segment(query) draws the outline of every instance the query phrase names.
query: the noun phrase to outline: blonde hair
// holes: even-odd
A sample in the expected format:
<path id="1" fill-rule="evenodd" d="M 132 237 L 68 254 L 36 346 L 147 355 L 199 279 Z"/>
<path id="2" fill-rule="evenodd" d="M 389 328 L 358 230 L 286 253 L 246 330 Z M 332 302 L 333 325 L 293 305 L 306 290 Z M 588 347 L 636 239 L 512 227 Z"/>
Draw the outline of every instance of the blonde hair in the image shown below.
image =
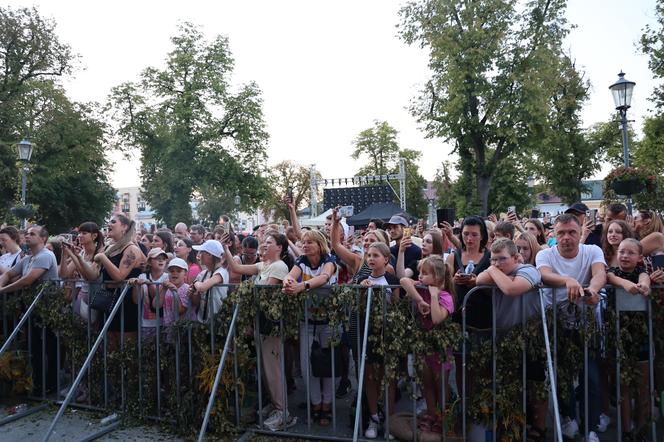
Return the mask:
<path id="1" fill-rule="evenodd" d="M 376 230 L 369 231 L 364 234 L 367 235 L 373 234 L 376 237 L 378 241 L 385 244 L 389 246 L 389 237 L 387 233 L 384 230 L 380 229 L 374 229 Z"/>
<path id="2" fill-rule="evenodd" d="M 518 240 L 523 240 L 527 242 L 531 250 L 531 259 L 527 264 L 535 265 L 536 255 L 542 250 L 542 246 L 539 243 L 536 237 L 532 233 L 525 231 L 518 234 L 515 238 L 515 242 Z"/>
<path id="3" fill-rule="evenodd" d="M 313 241 L 317 243 L 320 249 L 320 255 L 322 256 L 329 255 L 330 251 L 326 238 L 322 232 L 315 230 L 305 231 L 302 235 L 302 241 L 309 240 Z"/>
<path id="4" fill-rule="evenodd" d="M 436 286 L 443 289 L 451 294 L 454 294 L 454 286 L 452 278 L 452 271 L 441 255 L 432 255 L 420 260 L 418 267 L 419 270 L 425 269 L 433 275 Z"/>
<path id="5" fill-rule="evenodd" d="M 652 221 L 643 227 L 636 229 L 638 235 L 641 240 L 653 232 L 659 232 L 664 233 L 664 224 L 660 216 L 655 212 L 651 210 L 639 210 L 639 215 L 644 219 L 649 219 Z"/>
<path id="6" fill-rule="evenodd" d="M 388 245 L 382 242 L 373 242 L 369 247 L 369 249 L 373 248 L 378 250 L 384 257 L 390 259 L 391 255 L 390 249 Z"/>
<path id="7" fill-rule="evenodd" d="M 114 256 L 120 253 L 129 245 L 134 243 L 135 235 L 135 222 L 122 214 L 118 214 L 114 216 L 122 225 L 128 226 L 126 231 L 120 239 L 112 244 L 104 251 L 105 255 L 109 257 Z"/>

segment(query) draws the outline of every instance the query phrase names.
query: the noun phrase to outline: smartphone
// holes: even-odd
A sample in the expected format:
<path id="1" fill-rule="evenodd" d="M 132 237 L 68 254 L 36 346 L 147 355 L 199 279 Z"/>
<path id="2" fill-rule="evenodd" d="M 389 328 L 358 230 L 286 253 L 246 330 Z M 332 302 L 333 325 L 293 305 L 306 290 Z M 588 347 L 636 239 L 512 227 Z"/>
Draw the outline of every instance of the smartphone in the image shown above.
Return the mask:
<path id="1" fill-rule="evenodd" d="M 222 228 L 227 235 L 230 231 L 230 223 L 223 223 L 222 226 Z"/>
<path id="2" fill-rule="evenodd" d="M 340 206 L 338 210 L 339 217 L 343 218 L 347 218 L 353 216 L 354 211 L 354 207 L 352 206 Z"/>
<path id="3" fill-rule="evenodd" d="M 287 196 L 288 202 L 292 204 L 293 202 L 293 187 L 289 185 L 287 188 Z"/>
<path id="4" fill-rule="evenodd" d="M 652 265 L 654 269 L 664 269 L 664 254 L 660 254 L 652 256 Z"/>
<path id="5" fill-rule="evenodd" d="M 413 230 L 411 227 L 404 227 L 403 232 L 403 237 L 404 239 L 408 238 L 412 236 Z"/>
<path id="6" fill-rule="evenodd" d="M 590 212 L 590 216 L 589 218 L 593 223 L 594 226 L 597 222 L 597 218 L 598 210 L 596 209 L 591 209 Z"/>
<path id="7" fill-rule="evenodd" d="M 532 209 L 531 212 L 531 219 L 538 219 L 540 217 L 540 213 L 538 209 Z"/>
<path id="8" fill-rule="evenodd" d="M 511 213 L 516 213 L 516 207 L 514 206 L 509 206 L 507 209 L 508 214 Z"/>
<path id="9" fill-rule="evenodd" d="M 449 223 L 452 227 L 454 225 L 455 217 L 455 208 L 442 208 L 436 210 L 437 216 L 437 224 L 439 225 L 445 222 Z"/>

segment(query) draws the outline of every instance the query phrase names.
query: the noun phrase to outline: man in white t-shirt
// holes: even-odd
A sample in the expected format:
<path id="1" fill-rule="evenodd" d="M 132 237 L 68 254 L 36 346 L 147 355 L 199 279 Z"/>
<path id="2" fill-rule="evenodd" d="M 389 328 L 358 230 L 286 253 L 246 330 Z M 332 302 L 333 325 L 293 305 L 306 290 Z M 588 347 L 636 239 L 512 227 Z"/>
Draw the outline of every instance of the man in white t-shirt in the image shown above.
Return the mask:
<path id="1" fill-rule="evenodd" d="M 576 303 L 582 300 L 588 305 L 596 306 L 600 299 L 599 293 L 606 283 L 606 265 L 602 250 L 595 245 L 581 244 L 581 222 L 572 214 L 563 214 L 557 218 L 554 227 L 557 245 L 537 253 L 536 264 L 542 275 L 542 280 L 545 285 L 555 287 L 565 287 L 565 290 L 559 289 L 555 291 L 555 303 Z M 599 377 L 597 360 L 591 357 L 588 362 L 589 396 L 588 400 L 589 420 L 589 429 L 595 430 L 599 420 Z M 576 406 L 573 393 L 569 404 L 561 404 L 561 414 L 565 417 L 563 423 L 563 432 L 566 437 L 573 437 L 578 431 L 578 426 L 574 419 Z M 599 440 L 595 431 L 590 431 L 588 437 L 589 441 Z M 568 334 L 571 339 L 578 339 L 578 330 L 570 330 Z M 549 298 L 553 303 L 552 289 L 547 289 Z M 582 383 L 584 379 L 582 370 L 578 379 Z M 587 285 L 585 292 L 583 287 Z M 584 410 L 583 406 L 579 409 Z"/>

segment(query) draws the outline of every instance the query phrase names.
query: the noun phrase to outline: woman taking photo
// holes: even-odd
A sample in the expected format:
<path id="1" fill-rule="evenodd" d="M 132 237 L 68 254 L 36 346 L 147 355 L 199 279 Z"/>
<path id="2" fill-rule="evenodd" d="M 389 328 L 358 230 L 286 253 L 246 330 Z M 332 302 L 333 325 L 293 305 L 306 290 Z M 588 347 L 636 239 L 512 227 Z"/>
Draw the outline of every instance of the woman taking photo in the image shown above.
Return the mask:
<path id="1" fill-rule="evenodd" d="M 95 255 L 94 261 L 101 266 L 101 279 L 106 285 L 106 290 L 119 290 L 125 280 L 139 276 L 145 262 L 145 257 L 139 248 L 133 241 L 135 237 L 135 222 L 120 214 L 116 214 L 108 224 L 108 237 L 112 242 L 106 247 L 104 251 Z M 111 323 L 109 330 L 111 334 L 113 343 L 117 345 L 117 339 L 121 330 L 121 319 L 124 314 L 124 331 L 126 337 L 134 337 L 138 329 L 138 312 L 137 301 L 128 293 L 124 298 L 122 309 L 116 314 Z"/>
<path id="2" fill-rule="evenodd" d="M 417 280 L 419 275 L 418 268 L 419 262 L 422 260 L 414 261 L 409 268 L 404 268 L 405 256 L 405 250 L 413 243 L 409 236 L 408 238 L 403 238 L 400 243 L 396 266 L 396 271 L 398 279 L 405 277 Z M 422 259 L 434 255 L 443 256 L 443 237 L 439 230 L 429 230 L 424 236 L 422 240 Z"/>
<path id="3" fill-rule="evenodd" d="M 89 315 L 89 286 L 88 282 L 99 282 L 100 268 L 98 264 L 94 261 L 94 257 L 103 250 L 103 240 L 101 232 L 97 224 L 93 222 L 83 222 L 78 229 L 79 233 L 77 239 L 78 245 L 68 242 L 63 242 L 63 259 L 60 266 L 60 275 L 62 279 L 84 279 L 86 282 L 75 285 L 78 293 L 74 292 L 74 311 L 78 314 L 83 313 L 85 319 L 94 322 Z M 85 304 L 81 310 L 82 303 Z"/>
<path id="4" fill-rule="evenodd" d="M 664 223 L 659 215 L 655 212 L 651 210 L 639 210 L 634 217 L 634 224 L 636 236 L 639 240 L 643 248 L 643 256 L 645 257 L 658 252 L 664 251 Z"/>
<path id="5" fill-rule="evenodd" d="M 448 256 L 447 263 L 453 271 L 453 277 L 456 300 L 457 312 L 462 311 L 463 301 L 466 295 L 476 284 L 477 275 L 488 268 L 490 264 L 490 253 L 487 247 L 489 236 L 485 222 L 477 216 L 472 216 L 464 219 L 461 229 L 461 248 Z M 469 326 L 486 329 L 491 327 L 491 298 L 479 293 L 471 298 L 467 304 L 467 322 Z M 465 271 L 472 260 L 474 268 L 470 273 Z M 460 321 L 460 316 L 456 316 Z"/>
<path id="6" fill-rule="evenodd" d="M 191 284 L 202 270 L 201 266 L 198 264 L 197 253 L 193 248 L 193 244 L 191 240 L 187 238 L 182 238 L 177 241 L 175 249 L 175 256 L 184 260 L 188 265 L 188 269 L 185 280 L 186 284 Z"/>
<path id="7" fill-rule="evenodd" d="M 319 231 L 305 231 L 302 236 L 302 249 L 303 255 L 298 258 L 294 266 L 283 282 L 283 291 L 288 294 L 296 294 L 320 287 L 326 284 L 336 284 L 338 269 L 334 258 L 329 252 L 326 237 Z M 307 357 L 311 352 L 311 347 L 314 340 L 318 341 L 322 350 L 328 348 L 332 337 L 332 333 L 327 320 L 310 320 L 309 324 L 301 323 L 299 333 L 301 369 L 304 377 L 309 372 L 310 386 L 310 401 L 312 406 L 314 419 L 322 426 L 330 425 L 332 396 L 334 392 L 334 379 L 314 377 L 310 361 Z M 300 278 L 302 282 L 297 282 Z"/>
<path id="8" fill-rule="evenodd" d="M 260 343 L 263 366 L 262 374 L 270 392 L 272 411 L 263 424 L 272 431 L 288 428 L 296 423 L 296 419 L 291 416 L 286 408 L 284 397 L 284 376 L 281 369 L 281 339 L 277 336 L 271 336 L 261 331 Z M 289 270 L 293 263 L 288 251 L 288 241 L 284 235 L 270 230 L 265 236 L 261 248 L 262 261 L 251 264 L 242 264 L 233 259 L 228 260 L 230 271 L 246 276 L 256 276 L 255 285 L 281 285 L 288 274 Z M 225 254 L 230 257 L 230 248 L 224 243 Z M 242 245 L 244 251 L 246 241 L 251 238 L 246 238 Z M 247 243 L 248 247 L 254 243 Z"/>

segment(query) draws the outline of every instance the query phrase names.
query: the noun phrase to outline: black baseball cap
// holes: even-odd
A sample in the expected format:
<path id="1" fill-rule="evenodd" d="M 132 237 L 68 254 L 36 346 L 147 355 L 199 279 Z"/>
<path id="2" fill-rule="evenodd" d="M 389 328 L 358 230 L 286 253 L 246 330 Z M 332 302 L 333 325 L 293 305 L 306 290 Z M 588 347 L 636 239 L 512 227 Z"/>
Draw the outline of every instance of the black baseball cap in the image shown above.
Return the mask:
<path id="1" fill-rule="evenodd" d="M 578 202 L 573 204 L 565 211 L 565 213 L 584 214 L 589 210 L 587 206 L 584 203 Z"/>

